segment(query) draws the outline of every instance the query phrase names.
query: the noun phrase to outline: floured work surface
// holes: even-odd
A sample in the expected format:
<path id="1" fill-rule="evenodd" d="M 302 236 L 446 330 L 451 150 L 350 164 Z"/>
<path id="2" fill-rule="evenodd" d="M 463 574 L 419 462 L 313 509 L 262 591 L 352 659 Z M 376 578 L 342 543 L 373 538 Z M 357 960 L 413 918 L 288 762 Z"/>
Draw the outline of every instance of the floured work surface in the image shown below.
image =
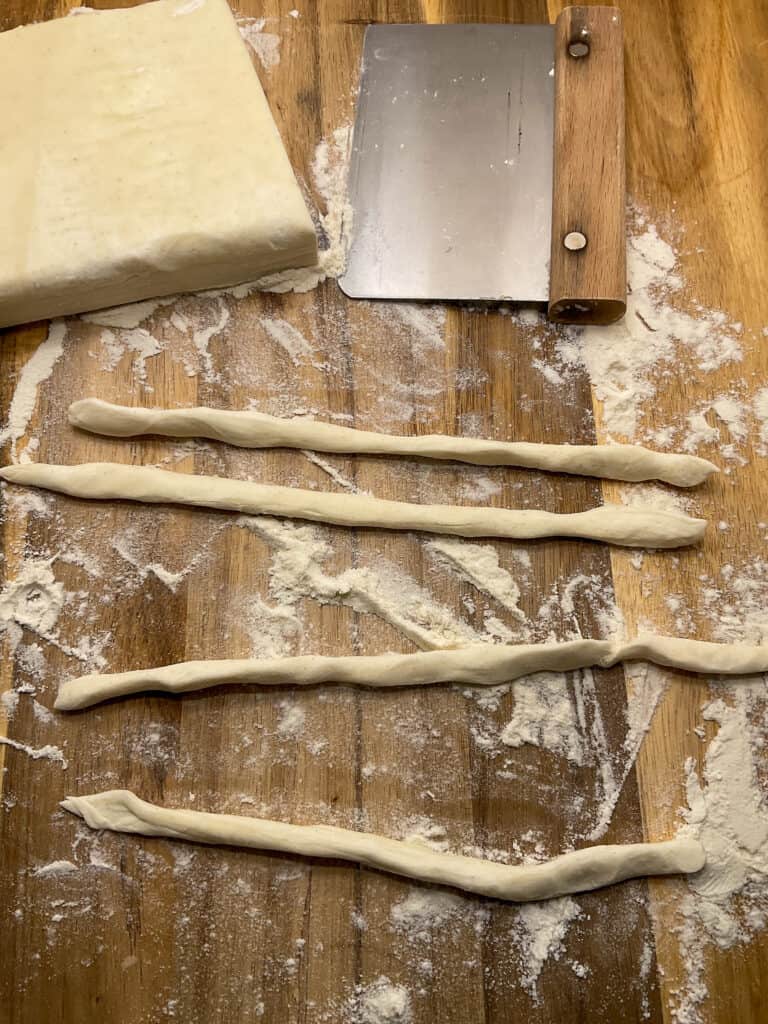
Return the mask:
<path id="1" fill-rule="evenodd" d="M 161 295 L 240 283 L 288 267 L 315 263 L 315 232 L 255 72 L 225 0 L 160 0 L 132 11 L 114 11 L 63 19 L 0 34 L 0 118 L 4 139 L 0 176 L 0 325 L 19 323 Z"/>
<path id="2" fill-rule="evenodd" d="M 766 963 L 764 685 L 761 679 L 709 683 L 660 670 L 594 670 L 519 681 L 509 688 L 467 694 L 459 686 L 371 694 L 334 687 L 262 693 L 234 688 L 176 697 L 137 696 L 64 716 L 49 716 L 60 678 L 187 659 L 274 654 L 370 654 L 473 642 L 609 637 L 640 625 L 686 637 L 756 644 L 768 640 L 764 453 L 768 448 L 766 253 L 761 234 L 764 62 L 757 47 L 768 31 L 756 4 L 729 9 L 738 62 L 712 65 L 720 25 L 714 5 L 681 13 L 672 32 L 662 1 L 626 4 L 630 189 L 638 213 L 630 222 L 631 313 L 622 327 L 582 331 L 549 328 L 530 315 L 347 302 L 332 281 L 307 294 L 196 296 L 3 335 L 0 403 L 5 461 L 119 461 L 394 499 L 580 511 L 607 499 L 680 508 L 711 521 L 702 548 L 646 554 L 576 541 L 522 544 L 339 529 L 190 509 L 88 503 L 33 491 L 3 491 L 2 672 L 9 747 L 3 745 L 0 866 L 2 1014 L 14 1024 L 168 1020 L 348 1024 L 558 1022 L 636 1021 L 759 1022 Z M 713 870 L 697 888 L 682 880 L 640 881 L 530 907 L 504 905 L 333 863 L 92 832 L 57 808 L 61 797 L 120 787 L 164 805 L 361 829 L 514 862 L 590 845 L 665 839 L 687 820 L 711 854 Z M 212 442 L 104 439 L 68 427 L 68 403 L 86 395 L 145 405 L 248 408 L 392 433 L 432 432 L 548 442 L 621 439 L 712 458 L 722 472 L 699 491 L 590 481 L 521 470 L 229 448 Z M 343 222 L 343 196 L 334 170 L 344 153 L 363 31 L 344 4 L 288 9 L 244 3 L 242 23 L 296 168 L 330 227 Z M 443 4 L 446 17 L 501 18 L 501 5 Z M 696 137 L 678 130 L 692 122 L 684 81 L 697 81 Z M 719 146 L 723 97 L 736 112 L 727 147 Z M 421 8 L 405 2 L 395 16 L 421 18 Z M 44 14 L 13 1 L 19 20 Z M 543 21 L 549 12 L 533 3 L 525 14 Z"/>

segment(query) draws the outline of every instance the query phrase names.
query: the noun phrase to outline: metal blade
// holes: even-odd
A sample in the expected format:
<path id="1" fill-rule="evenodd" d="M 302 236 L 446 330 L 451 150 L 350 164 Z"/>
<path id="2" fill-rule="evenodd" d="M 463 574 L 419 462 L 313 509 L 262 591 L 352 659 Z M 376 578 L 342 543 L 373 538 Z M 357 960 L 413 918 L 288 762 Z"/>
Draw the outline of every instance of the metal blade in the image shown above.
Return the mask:
<path id="1" fill-rule="evenodd" d="M 548 294 L 551 222 L 554 88 L 554 29 L 550 26 L 490 25 L 379 25 L 367 28 L 349 177 L 350 198 L 354 211 L 353 238 L 341 287 L 348 296 L 390 299 L 429 299 L 546 301 Z"/>

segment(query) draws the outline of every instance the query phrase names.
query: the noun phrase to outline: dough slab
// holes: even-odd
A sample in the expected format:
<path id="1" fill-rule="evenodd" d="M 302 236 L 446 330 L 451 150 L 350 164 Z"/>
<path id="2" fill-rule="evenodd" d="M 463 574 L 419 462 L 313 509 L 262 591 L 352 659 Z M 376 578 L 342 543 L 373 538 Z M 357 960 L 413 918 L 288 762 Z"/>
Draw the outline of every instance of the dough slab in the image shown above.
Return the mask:
<path id="1" fill-rule="evenodd" d="M 614 505 L 603 506 L 580 513 L 559 514 L 536 510 L 517 510 L 441 505 L 423 505 L 385 500 L 354 494 L 337 494 L 209 476 L 180 473 L 153 468 L 109 463 L 89 463 L 71 466 L 32 463 L 7 466 L 0 470 L 0 479 L 45 488 L 82 498 L 135 500 L 150 503 L 171 503 L 307 520 L 351 527 L 365 527 L 453 534 L 468 537 L 498 537 L 521 539 L 552 537 L 581 537 L 622 545 L 667 548 L 695 543 L 703 536 L 706 522 L 678 513 L 650 511 Z"/>
<path id="2" fill-rule="evenodd" d="M 628 445 L 599 446 L 492 441 L 441 435 L 393 436 L 304 419 L 284 419 L 253 411 L 231 411 L 202 407 L 172 410 L 125 407 L 90 398 L 71 403 L 68 418 L 73 425 L 98 434 L 125 437 L 151 434 L 175 437 L 204 437 L 247 448 L 284 447 L 343 454 L 405 455 L 440 460 L 451 460 L 486 466 L 515 466 L 635 482 L 655 479 L 683 487 L 696 486 L 718 470 L 709 460 L 685 454 L 655 452 L 640 446 Z"/>
<path id="3" fill-rule="evenodd" d="M 62 807 L 84 819 L 91 828 L 291 853 L 306 856 L 348 860 L 397 875 L 444 885 L 503 900 L 518 901 L 540 900 L 595 889 L 634 877 L 698 872 L 705 864 L 704 848 L 695 840 L 679 839 L 656 843 L 598 846 L 568 853 L 541 864 L 511 866 L 473 857 L 435 852 L 422 843 L 395 840 L 376 835 L 329 826 L 303 826 L 256 818 L 164 808 L 145 802 L 127 790 L 117 790 L 81 797 L 70 797 L 62 801 Z"/>
<path id="4" fill-rule="evenodd" d="M 325 683 L 347 684 L 375 688 L 409 687 L 451 682 L 476 686 L 493 686 L 541 671 L 566 671 L 591 667 L 609 667 L 625 661 L 643 660 L 667 667 L 709 675 L 749 675 L 768 671 L 768 646 L 731 645 L 648 635 L 624 644 L 590 639 L 527 645 L 477 645 L 464 648 L 415 653 L 366 656 L 327 656 L 309 655 L 285 658 L 194 661 L 112 674 L 91 674 L 62 683 L 54 707 L 60 710 L 81 709 L 111 698 L 147 691 L 186 693 L 225 684 L 310 686 Z"/>
<path id="5" fill-rule="evenodd" d="M 55 20 L 0 33 L 0 118 L 4 141 L 0 179 L 0 327 L 185 291 L 236 284 L 291 266 L 309 265 L 316 261 L 315 232 L 257 76 L 226 0 L 160 0 L 135 7 Z"/>

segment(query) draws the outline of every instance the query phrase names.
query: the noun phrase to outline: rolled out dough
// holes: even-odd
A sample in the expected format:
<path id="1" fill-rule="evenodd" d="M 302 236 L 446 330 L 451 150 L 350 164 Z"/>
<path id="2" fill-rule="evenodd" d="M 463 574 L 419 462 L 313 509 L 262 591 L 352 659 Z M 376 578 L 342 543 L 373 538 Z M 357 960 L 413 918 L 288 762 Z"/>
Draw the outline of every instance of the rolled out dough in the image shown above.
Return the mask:
<path id="1" fill-rule="evenodd" d="M 0 327 L 178 292 L 236 284 L 291 266 L 309 265 L 316 261 L 315 232 L 263 92 L 226 0 L 160 0 L 129 9 L 103 11 L 86 17 L 64 18 L 0 33 L 0 120 L 5 140 L 0 175 Z"/>
<path id="2" fill-rule="evenodd" d="M 351 527 L 371 527 L 398 530 L 418 530 L 434 533 L 511 538 L 582 537 L 623 545 L 668 548 L 692 543 L 702 538 L 706 521 L 677 513 L 650 511 L 622 506 L 604 506 L 578 513 L 560 514 L 537 510 L 517 510 L 441 505 L 420 505 L 374 498 L 356 494 L 333 494 L 217 477 L 172 472 L 155 468 L 107 463 L 89 463 L 71 466 L 27 463 L 1 468 L 0 477 L 10 482 L 38 486 L 80 498 L 123 499 L 154 503 L 172 503 L 309 520 Z"/>
<path id="3" fill-rule="evenodd" d="M 729 645 L 651 635 L 645 635 L 627 643 L 586 639 L 563 642 L 511 646 L 489 645 L 406 654 L 331 657 L 313 655 L 282 658 L 196 661 L 112 674 L 93 674 L 66 681 L 61 685 L 54 706 L 60 710 L 78 710 L 112 698 L 144 691 L 189 692 L 224 684 L 241 684 L 306 686 L 324 683 L 348 684 L 374 688 L 405 687 L 451 682 L 476 686 L 493 686 L 541 671 L 565 671 L 596 666 L 609 667 L 623 661 L 644 660 L 660 665 L 710 675 L 747 675 L 768 671 L 768 646 Z"/>
<path id="4" fill-rule="evenodd" d="M 61 806 L 84 819 L 93 828 L 188 840 L 202 843 L 230 845 L 351 861 L 398 875 L 444 885 L 503 900 L 518 901 L 539 900 L 598 888 L 633 877 L 697 872 L 705 865 L 705 854 L 700 842 L 688 839 L 677 839 L 664 842 L 597 846 L 565 854 L 545 863 L 512 866 L 467 856 L 435 852 L 423 843 L 397 840 L 330 826 L 303 826 L 262 819 L 159 807 L 144 801 L 124 789 L 80 797 L 68 797 Z"/>
<path id="5" fill-rule="evenodd" d="M 657 452 L 635 445 L 579 445 L 497 441 L 439 435 L 393 436 L 304 419 L 284 419 L 253 411 L 230 411 L 203 407 L 173 410 L 124 407 L 89 397 L 72 403 L 69 409 L 69 420 L 73 425 L 98 434 L 123 437 L 151 434 L 175 437 L 205 437 L 248 448 L 285 447 L 346 454 L 405 455 L 442 460 L 452 460 L 481 465 L 506 465 L 629 481 L 659 480 L 682 487 L 696 486 L 718 470 L 710 461 L 692 455 Z"/>

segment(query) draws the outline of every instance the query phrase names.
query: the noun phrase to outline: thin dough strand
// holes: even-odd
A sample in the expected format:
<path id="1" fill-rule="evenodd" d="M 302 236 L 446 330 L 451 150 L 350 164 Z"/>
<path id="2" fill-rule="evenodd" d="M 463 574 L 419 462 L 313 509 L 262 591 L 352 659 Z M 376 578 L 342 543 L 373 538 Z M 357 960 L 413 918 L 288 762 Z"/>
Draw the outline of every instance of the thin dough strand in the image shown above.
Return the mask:
<path id="1" fill-rule="evenodd" d="M 471 537 L 500 537 L 516 539 L 555 537 L 581 537 L 620 545 L 667 548 L 691 544 L 702 538 L 706 522 L 678 513 L 608 505 L 576 513 L 558 514 L 539 510 L 416 504 L 374 498 L 357 494 L 337 494 L 235 480 L 221 477 L 172 472 L 156 468 L 109 463 L 89 463 L 71 466 L 28 463 L 8 466 L 0 470 L 0 477 L 10 482 L 47 488 L 80 498 L 132 500 L 153 503 L 171 503 L 315 521 L 349 527 L 367 527 L 397 530 L 417 530 Z"/>
<path id="2" fill-rule="evenodd" d="M 564 854 L 542 864 L 508 865 L 473 857 L 436 852 L 421 842 L 402 841 L 331 826 L 303 826 L 256 818 L 159 807 L 144 801 L 124 789 L 80 797 L 70 797 L 61 802 L 63 808 L 83 818 L 91 828 L 299 854 L 305 856 L 348 860 L 397 875 L 444 885 L 503 900 L 532 901 L 595 889 L 634 877 L 696 872 L 705 865 L 703 846 L 693 839 L 677 839 L 664 842 L 598 846 Z"/>
<path id="3" fill-rule="evenodd" d="M 112 674 L 93 674 L 63 682 L 53 707 L 59 710 L 77 710 L 108 699 L 148 691 L 184 693 L 226 684 L 307 686 L 330 683 L 379 688 L 418 686 L 450 682 L 476 686 L 493 686 L 542 671 L 565 671 L 590 667 L 610 667 L 624 661 L 644 660 L 668 667 L 710 675 L 748 675 L 768 671 L 768 646 L 727 645 L 686 639 L 647 635 L 626 643 L 587 639 L 564 642 L 509 646 L 487 645 L 416 653 L 367 656 L 326 656 L 308 655 L 284 658 L 194 661 Z"/>
<path id="4" fill-rule="evenodd" d="M 580 445 L 498 441 L 440 435 L 394 436 L 305 419 L 284 419 L 249 410 L 234 411 L 200 407 L 174 410 L 138 408 L 115 405 L 92 397 L 73 402 L 69 408 L 69 423 L 94 433 L 118 437 L 153 435 L 176 437 L 203 437 L 246 448 L 286 447 L 331 453 L 412 456 L 440 460 L 451 460 L 486 466 L 514 466 L 633 482 L 655 479 L 681 487 L 697 486 L 718 470 L 709 460 L 692 455 L 656 452 L 636 445 Z"/>

